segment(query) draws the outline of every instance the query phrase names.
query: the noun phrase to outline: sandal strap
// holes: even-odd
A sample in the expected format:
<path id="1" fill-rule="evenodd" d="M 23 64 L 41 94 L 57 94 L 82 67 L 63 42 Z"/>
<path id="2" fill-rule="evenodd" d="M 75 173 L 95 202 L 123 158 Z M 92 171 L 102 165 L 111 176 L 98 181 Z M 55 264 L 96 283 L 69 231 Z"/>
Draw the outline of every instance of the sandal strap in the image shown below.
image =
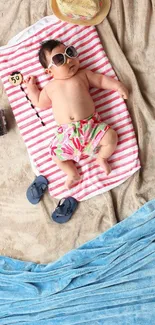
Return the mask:
<path id="1" fill-rule="evenodd" d="M 44 192 L 47 186 L 45 186 L 47 185 L 42 183 L 38 184 L 34 182 L 32 186 L 31 187 L 31 193 L 33 198 L 36 199 L 40 198 L 41 196 Z"/>
<path id="2" fill-rule="evenodd" d="M 67 198 L 65 199 L 61 199 L 58 204 L 57 209 L 56 207 L 56 212 L 58 216 L 62 216 L 66 215 L 65 216 L 69 214 L 71 211 L 71 203 L 69 199 Z M 63 203 L 62 202 L 61 204 L 62 200 L 65 200 Z"/>

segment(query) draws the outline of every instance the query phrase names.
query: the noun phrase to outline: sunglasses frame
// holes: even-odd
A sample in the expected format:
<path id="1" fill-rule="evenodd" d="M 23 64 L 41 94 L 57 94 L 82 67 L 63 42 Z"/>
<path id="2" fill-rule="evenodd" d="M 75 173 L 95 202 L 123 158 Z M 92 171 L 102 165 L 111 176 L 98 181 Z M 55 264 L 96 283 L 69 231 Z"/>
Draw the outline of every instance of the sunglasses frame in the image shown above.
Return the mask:
<path id="1" fill-rule="evenodd" d="M 66 52 L 68 48 L 72 47 L 76 50 L 74 46 L 72 45 L 71 45 L 67 47 L 66 48 L 64 53 L 58 53 L 52 56 L 51 59 L 49 66 L 48 64 L 48 69 L 50 69 L 53 65 L 58 68 L 59 67 L 64 65 L 65 64 L 67 59 L 66 58 L 66 57 L 71 58 L 73 59 L 78 57 L 78 52 L 77 55 L 73 57 L 74 56 L 69 56 Z M 64 59 L 64 63 L 59 66 L 57 66 L 55 63 L 54 65 L 53 58 L 55 56 L 60 54 L 63 55 Z"/>

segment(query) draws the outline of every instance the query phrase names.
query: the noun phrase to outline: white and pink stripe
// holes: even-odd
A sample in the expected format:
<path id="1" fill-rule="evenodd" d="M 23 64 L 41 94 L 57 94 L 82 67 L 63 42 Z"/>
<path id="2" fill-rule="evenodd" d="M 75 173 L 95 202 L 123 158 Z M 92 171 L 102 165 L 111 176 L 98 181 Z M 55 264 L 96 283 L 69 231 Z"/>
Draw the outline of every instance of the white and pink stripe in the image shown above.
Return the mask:
<path id="1" fill-rule="evenodd" d="M 113 155 L 109 160 L 112 167 L 112 171 L 110 175 L 106 176 L 103 171 L 96 163 L 95 158 L 86 157 L 80 161 L 77 167 L 82 177 L 80 183 L 75 186 L 72 190 L 68 191 L 64 189 L 65 176 L 52 161 L 49 153 L 48 146 L 55 131 L 56 125 L 52 113 L 52 109 L 39 112 L 40 117 L 44 121 L 45 126 L 42 125 L 19 86 L 15 87 L 10 84 L 8 80 L 9 75 L 14 71 L 20 71 L 25 78 L 30 75 L 36 75 L 38 85 L 42 88 L 50 79 L 45 73 L 38 60 L 38 51 L 40 42 L 50 38 L 59 39 L 67 45 L 72 44 L 78 49 L 81 67 L 90 69 L 107 75 L 116 78 L 114 71 L 104 51 L 97 33 L 95 27 L 86 27 L 73 25 L 58 21 L 53 15 L 42 19 L 37 23 L 27 29 L 9 45 L 0 48 L 0 75 L 7 94 L 19 128 L 24 140 L 31 159 L 39 174 L 45 175 L 49 182 L 49 192 L 51 196 L 58 198 L 65 197 L 71 195 L 80 200 L 84 200 L 109 190 L 119 185 L 136 172 L 140 167 L 140 162 L 138 156 L 138 148 L 130 116 L 125 103 L 116 92 L 109 90 L 90 89 L 96 108 L 104 121 L 109 124 L 117 131 L 119 138 L 117 149 Z M 23 84 L 23 88 L 26 90 Z"/>

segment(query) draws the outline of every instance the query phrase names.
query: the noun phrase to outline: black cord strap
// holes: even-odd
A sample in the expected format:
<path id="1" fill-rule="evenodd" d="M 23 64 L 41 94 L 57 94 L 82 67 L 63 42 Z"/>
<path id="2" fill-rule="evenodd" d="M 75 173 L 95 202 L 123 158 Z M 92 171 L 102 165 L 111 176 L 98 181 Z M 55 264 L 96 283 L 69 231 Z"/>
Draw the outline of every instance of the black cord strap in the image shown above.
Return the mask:
<path id="1" fill-rule="evenodd" d="M 45 124 L 42 120 L 39 114 L 35 108 L 35 107 L 31 102 L 28 96 L 25 92 L 24 88 L 20 85 L 21 90 L 23 91 L 27 99 L 28 100 L 29 100 L 31 107 L 34 109 L 37 116 L 40 120 L 42 125 L 45 126 Z"/>

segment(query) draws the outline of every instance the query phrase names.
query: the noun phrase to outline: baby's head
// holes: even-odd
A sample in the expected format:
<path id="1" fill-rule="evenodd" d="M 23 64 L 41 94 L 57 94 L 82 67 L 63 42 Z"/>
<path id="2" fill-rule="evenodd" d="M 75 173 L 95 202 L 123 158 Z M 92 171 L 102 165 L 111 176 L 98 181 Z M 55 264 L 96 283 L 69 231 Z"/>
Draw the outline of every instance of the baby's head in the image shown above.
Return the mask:
<path id="1" fill-rule="evenodd" d="M 45 69 L 46 73 L 50 73 L 56 79 L 66 79 L 70 78 L 74 75 L 75 75 L 79 68 L 79 60 L 77 57 L 78 55 L 75 48 L 72 46 L 65 46 L 64 44 L 57 40 L 49 40 L 47 41 L 42 43 L 39 52 L 38 51 L 39 56 L 39 60 L 41 64 Z"/>

